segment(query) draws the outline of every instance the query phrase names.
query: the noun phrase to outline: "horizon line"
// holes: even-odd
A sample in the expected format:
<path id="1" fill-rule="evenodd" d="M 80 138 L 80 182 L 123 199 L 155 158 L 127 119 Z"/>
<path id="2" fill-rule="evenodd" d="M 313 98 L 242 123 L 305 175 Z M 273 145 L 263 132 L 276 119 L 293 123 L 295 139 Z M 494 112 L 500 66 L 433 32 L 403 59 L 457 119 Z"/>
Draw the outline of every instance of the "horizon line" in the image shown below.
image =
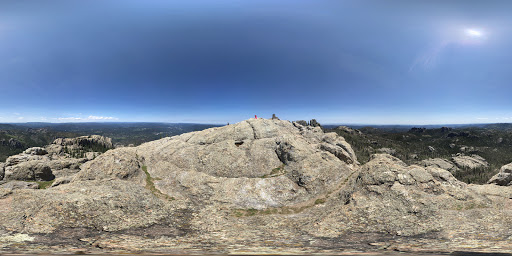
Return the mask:
<path id="1" fill-rule="evenodd" d="M 36 124 L 120 124 L 127 123 L 134 124 L 138 123 L 157 124 L 190 124 L 213 125 L 219 125 L 236 124 L 228 122 L 222 123 L 182 122 L 173 122 L 151 121 L 113 121 L 97 122 L 91 121 L 93 122 L 4 122 L 0 123 L 0 125 L 4 124 L 9 125 Z M 342 126 L 444 126 L 476 125 L 503 124 L 512 124 L 512 122 L 492 122 L 488 123 L 443 123 L 421 124 L 416 124 L 412 123 L 408 124 L 392 123 L 385 124 L 371 123 L 326 123 L 320 125 L 324 126 L 331 126 L 335 125 Z M 290 120 L 282 120 L 292 122 L 300 120 L 289 121 Z M 240 121 L 235 123 L 238 123 L 246 120 Z M 271 119 L 269 118 L 261 118 L 264 119 Z"/>

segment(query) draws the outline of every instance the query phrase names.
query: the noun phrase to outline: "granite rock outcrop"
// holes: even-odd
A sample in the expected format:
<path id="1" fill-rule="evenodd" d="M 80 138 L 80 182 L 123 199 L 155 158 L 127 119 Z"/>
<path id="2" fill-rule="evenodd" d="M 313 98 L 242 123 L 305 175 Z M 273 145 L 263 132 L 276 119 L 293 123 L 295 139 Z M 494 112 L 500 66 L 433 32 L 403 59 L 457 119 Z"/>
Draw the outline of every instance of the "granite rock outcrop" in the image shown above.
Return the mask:
<path id="1" fill-rule="evenodd" d="M 495 184 L 503 186 L 512 186 L 512 163 L 509 163 L 509 164 L 502 166 L 497 174 L 492 177 L 488 182 L 490 184 Z"/>
<path id="2" fill-rule="evenodd" d="M 22 153 L 8 157 L 5 163 L 0 163 L 0 180 L 37 181 L 49 181 L 59 177 L 74 175 L 80 170 L 80 165 L 98 156 L 102 152 L 91 152 L 91 150 L 97 149 L 104 150 L 112 148 L 112 139 L 97 135 L 85 136 L 75 138 L 61 138 L 57 139 L 51 144 L 45 147 L 35 147 L 27 149 Z"/>
<path id="3" fill-rule="evenodd" d="M 339 253 L 343 251 L 379 251 L 446 252 L 476 249 L 482 252 L 512 251 L 510 240 L 512 236 L 512 186 L 469 185 L 457 180 L 449 171 L 434 165 L 409 165 L 388 154 L 374 154 L 368 163 L 360 166 L 350 145 L 336 133 L 324 133 L 322 128 L 283 120 L 251 119 L 234 124 L 157 140 L 134 147 L 113 149 L 80 165 L 78 173 L 57 178 L 59 185 L 43 189 L 33 189 L 26 183 L 4 187 L 0 186 L 0 238 L 4 249 L 20 252 L 72 252 L 78 249 L 92 253 L 115 252 L 195 253 L 199 252 L 232 253 Z M 49 157 L 36 154 L 10 159 L 10 164 L 26 159 Z"/>
<path id="4" fill-rule="evenodd" d="M 456 172 L 458 169 L 458 167 L 453 163 L 445 159 L 439 158 L 433 158 L 429 159 L 426 159 L 421 161 L 419 164 L 425 167 L 429 167 L 430 166 L 440 168 L 451 172 L 452 173 Z"/>
<path id="5" fill-rule="evenodd" d="M 478 155 L 471 155 L 471 156 L 460 154 L 455 155 L 457 156 L 452 157 L 452 161 L 460 168 L 468 168 L 473 169 L 483 167 L 488 167 L 489 165 L 486 160 L 482 157 Z"/>

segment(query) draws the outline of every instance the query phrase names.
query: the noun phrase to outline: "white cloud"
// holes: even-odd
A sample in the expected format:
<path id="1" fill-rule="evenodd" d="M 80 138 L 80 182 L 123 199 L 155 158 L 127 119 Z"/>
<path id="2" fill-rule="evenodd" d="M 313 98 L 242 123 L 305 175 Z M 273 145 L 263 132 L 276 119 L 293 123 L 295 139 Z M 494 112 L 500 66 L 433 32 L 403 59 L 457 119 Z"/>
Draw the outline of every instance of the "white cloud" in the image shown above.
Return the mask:
<path id="1" fill-rule="evenodd" d="M 80 117 L 66 117 L 56 118 L 60 121 L 103 121 L 101 120 L 105 121 L 109 120 L 110 121 L 115 120 L 119 120 L 119 118 L 114 117 L 96 116 L 92 116 L 92 115 L 86 118 Z"/>
<path id="2" fill-rule="evenodd" d="M 25 119 L 23 118 L 25 117 L 19 117 L 16 119 L 21 120 Z"/>
<path id="3" fill-rule="evenodd" d="M 72 117 L 67 117 L 63 118 L 57 118 L 58 120 L 63 121 L 76 121 L 83 120 L 82 118 Z"/>
<path id="4" fill-rule="evenodd" d="M 482 120 L 488 120 L 489 118 L 478 117 L 478 118 L 475 119 Z"/>
<path id="5" fill-rule="evenodd" d="M 90 116 L 86 119 L 89 120 L 118 120 L 118 118 L 112 117 L 95 116 L 94 116 Z"/>

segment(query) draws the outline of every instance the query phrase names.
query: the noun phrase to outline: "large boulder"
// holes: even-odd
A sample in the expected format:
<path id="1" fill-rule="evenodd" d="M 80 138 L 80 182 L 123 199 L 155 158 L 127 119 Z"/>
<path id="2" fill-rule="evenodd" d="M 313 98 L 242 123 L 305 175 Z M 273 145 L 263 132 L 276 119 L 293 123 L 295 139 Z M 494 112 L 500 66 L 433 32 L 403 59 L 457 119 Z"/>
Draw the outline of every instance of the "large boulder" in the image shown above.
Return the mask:
<path id="1" fill-rule="evenodd" d="M 53 174 L 51 169 L 45 161 L 37 160 L 32 160 L 34 161 L 23 162 L 19 164 L 13 166 L 9 166 L 5 168 L 5 175 L 4 179 L 7 180 L 36 181 L 47 181 L 52 180 L 56 177 Z"/>
<path id="2" fill-rule="evenodd" d="M 11 156 L 7 158 L 5 163 L 5 167 L 12 166 L 25 162 L 37 160 L 50 160 L 50 158 L 48 156 L 36 155 L 22 153 L 20 154 Z"/>
<path id="3" fill-rule="evenodd" d="M 142 158 L 149 174 L 156 179 L 153 184 L 162 192 L 176 198 L 195 198 L 205 204 L 220 202 L 236 208 L 251 208 L 260 209 L 306 202 L 333 189 L 352 172 L 357 164 L 356 156 L 348 143 L 334 133 L 324 134 L 320 127 L 305 126 L 287 121 L 262 119 L 251 119 L 235 124 L 177 136 L 143 144 L 137 148 L 137 155 Z M 99 158 L 90 162 L 96 162 Z"/>
<path id="4" fill-rule="evenodd" d="M 349 143 L 347 143 L 343 137 L 337 135 L 337 134 L 333 132 L 324 134 L 321 138 L 320 148 L 333 154 L 341 160 L 347 163 L 351 164 L 356 163 L 358 164 L 356 155 Z"/>
<path id="5" fill-rule="evenodd" d="M 380 232 L 403 236 L 411 236 L 444 231 L 447 225 L 455 220 L 448 215 L 445 216 L 445 211 L 451 211 L 455 209 L 480 208 L 490 207 L 491 201 L 487 198 L 467 189 L 467 185 L 457 180 L 451 173 L 446 170 L 435 167 L 423 167 L 415 165 L 408 166 L 397 158 L 387 154 L 378 154 L 372 156 L 371 160 L 360 168 L 359 172 L 350 179 L 347 186 L 343 187 L 333 201 L 329 202 L 326 207 L 333 208 L 320 218 L 320 222 L 310 232 L 318 236 L 325 236 L 336 237 L 349 232 L 361 232 L 365 233 Z"/>
<path id="6" fill-rule="evenodd" d="M 27 181 L 42 180 L 48 180 L 57 177 L 69 177 L 74 175 L 79 172 L 82 164 L 99 156 L 102 152 L 93 152 L 90 150 L 104 150 L 112 148 L 112 139 L 97 135 L 92 135 L 73 138 L 61 138 L 57 139 L 50 145 L 43 147 L 35 147 L 27 149 L 21 154 L 10 156 L 2 166 L 5 167 L 0 170 L 0 178 L 4 177 L 3 173 L 5 168 L 5 179 L 10 180 L 23 180 Z"/>
<path id="7" fill-rule="evenodd" d="M 56 178 L 52 184 L 51 183 L 50 187 L 54 187 L 69 183 L 73 180 L 74 176 L 72 174 L 71 176 L 67 176 L 61 177 Z"/>
<path id="8" fill-rule="evenodd" d="M 125 180 L 132 180 L 138 183 L 144 183 L 145 175 L 138 157 L 134 148 L 119 148 L 121 149 L 108 151 L 92 161 L 87 162 L 81 166 L 81 170 L 73 179 L 74 181 L 97 180 L 120 179 Z"/>
<path id="9" fill-rule="evenodd" d="M 452 161 L 456 164 L 458 168 L 467 168 L 474 169 L 478 168 L 487 167 L 489 166 L 488 162 L 482 157 L 478 155 L 474 155 L 468 156 L 459 154 L 453 157 L 452 156 Z"/>
<path id="10" fill-rule="evenodd" d="M 435 158 L 431 159 L 426 159 L 421 161 L 420 164 L 421 165 L 425 167 L 429 167 L 430 166 L 435 167 L 449 171 L 452 173 L 453 173 L 458 170 L 457 166 L 456 166 L 451 162 L 447 160 L 440 158 Z"/>
<path id="11" fill-rule="evenodd" d="M 348 134 L 357 135 L 362 135 L 362 132 L 360 130 L 349 128 L 351 127 L 343 126 L 338 126 L 335 130 L 343 132 Z"/>
<path id="12" fill-rule="evenodd" d="M 488 182 L 490 184 L 495 184 L 503 186 L 512 186 L 512 163 L 509 163 L 509 164 L 502 166 L 497 174 L 492 177 Z"/>
<path id="13" fill-rule="evenodd" d="M 39 185 L 37 183 L 33 182 L 28 182 L 24 181 L 12 180 L 14 181 L 9 181 L 4 183 L 0 185 L 0 188 L 7 189 L 8 189 L 11 191 L 17 189 L 38 189 Z"/>
<path id="14" fill-rule="evenodd" d="M 51 169 L 53 174 L 57 177 L 61 177 L 73 175 L 79 172 L 82 164 L 88 161 L 86 158 L 75 158 L 61 157 L 57 157 L 50 160 L 46 161 L 46 163 Z"/>
<path id="15" fill-rule="evenodd" d="M 45 155 L 49 153 L 44 149 L 45 148 L 38 147 L 33 147 L 25 150 L 24 153 L 30 155 Z"/>
<path id="16" fill-rule="evenodd" d="M 10 177 L 17 177 L 14 179 L 29 180 L 34 180 L 31 178 L 27 178 L 34 176 L 28 174 L 33 172 L 27 169 L 37 169 L 39 168 L 50 169 L 52 174 L 58 177 L 72 175 L 78 172 L 81 164 L 88 160 L 84 158 L 80 159 L 74 158 L 70 158 L 63 156 L 56 156 L 54 155 L 50 157 L 47 155 L 42 156 L 22 153 L 22 154 L 12 156 L 8 158 L 5 164 L 5 169 L 9 174 Z M 26 173 L 23 175 L 20 173 Z"/>

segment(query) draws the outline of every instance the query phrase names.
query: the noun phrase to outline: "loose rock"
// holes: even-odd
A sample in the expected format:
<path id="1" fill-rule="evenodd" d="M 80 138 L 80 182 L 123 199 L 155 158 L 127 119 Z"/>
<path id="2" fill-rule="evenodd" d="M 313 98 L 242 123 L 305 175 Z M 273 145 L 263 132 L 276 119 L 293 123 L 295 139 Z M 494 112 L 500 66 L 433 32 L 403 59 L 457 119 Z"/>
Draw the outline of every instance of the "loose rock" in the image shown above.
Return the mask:
<path id="1" fill-rule="evenodd" d="M 489 184 L 496 184 L 502 186 L 512 186 L 512 163 L 505 165 L 500 168 L 499 172 L 488 181 Z"/>

